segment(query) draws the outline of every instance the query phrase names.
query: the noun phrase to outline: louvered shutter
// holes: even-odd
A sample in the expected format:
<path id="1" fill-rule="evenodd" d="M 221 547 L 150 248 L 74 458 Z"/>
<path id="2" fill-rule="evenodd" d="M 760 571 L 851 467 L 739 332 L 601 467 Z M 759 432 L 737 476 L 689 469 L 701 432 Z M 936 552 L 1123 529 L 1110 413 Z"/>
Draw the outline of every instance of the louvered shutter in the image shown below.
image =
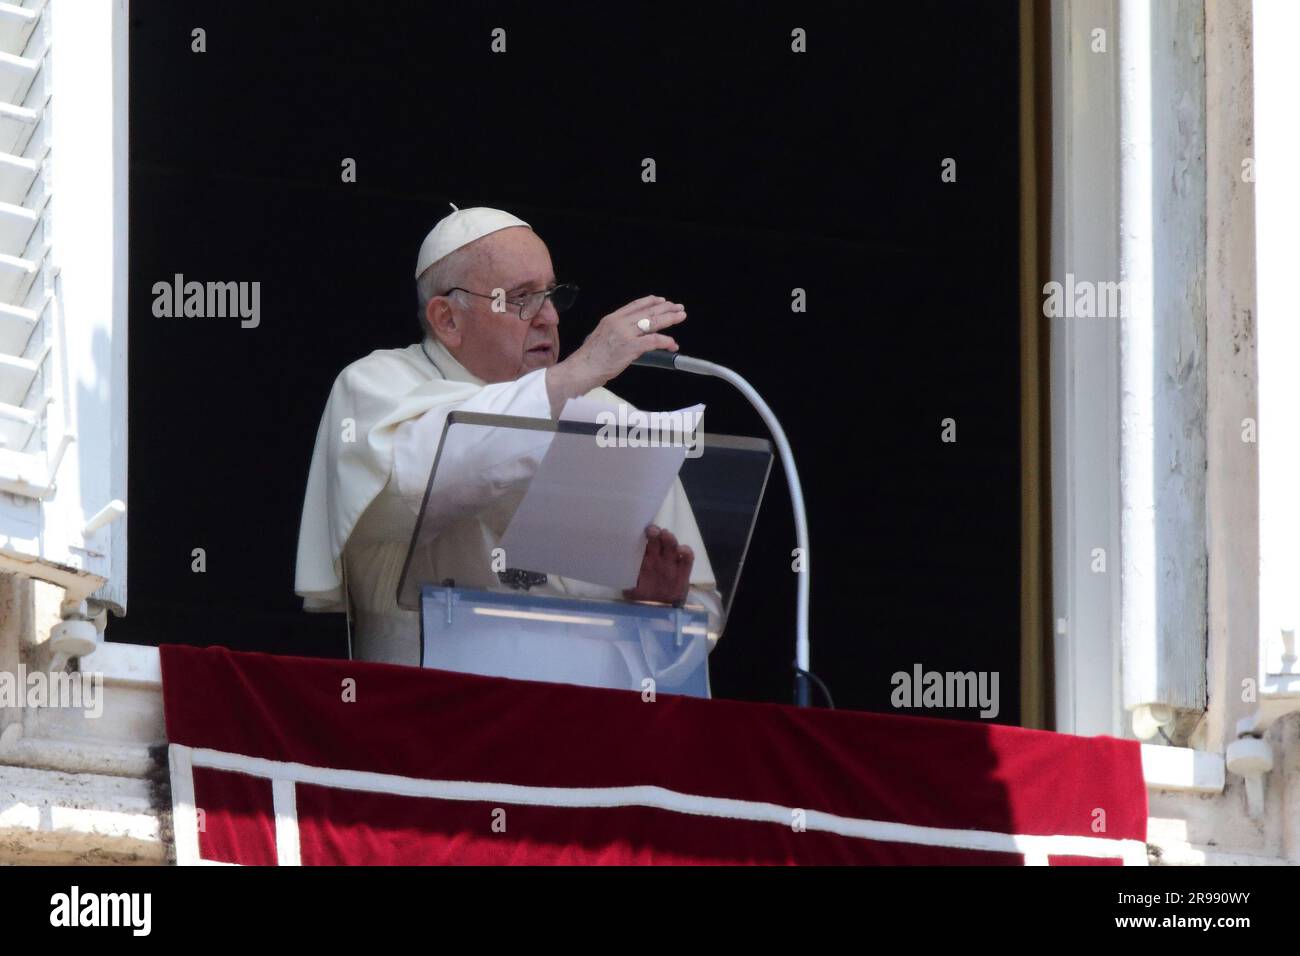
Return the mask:
<path id="1" fill-rule="evenodd" d="M 0 2 L 0 571 L 18 571 L 68 586 L 84 595 L 92 586 L 105 585 L 96 597 L 125 610 L 125 520 L 94 528 L 95 515 L 114 512 L 126 496 L 126 0 L 29 0 L 24 4 Z"/>

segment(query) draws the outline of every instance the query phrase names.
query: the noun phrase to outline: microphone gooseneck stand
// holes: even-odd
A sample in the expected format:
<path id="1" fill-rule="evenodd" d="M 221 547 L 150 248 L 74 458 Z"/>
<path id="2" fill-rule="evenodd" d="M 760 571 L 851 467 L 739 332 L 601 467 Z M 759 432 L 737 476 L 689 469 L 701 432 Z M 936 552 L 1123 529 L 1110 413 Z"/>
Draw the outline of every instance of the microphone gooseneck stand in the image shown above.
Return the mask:
<path id="1" fill-rule="evenodd" d="M 775 442 L 790 492 L 795 525 L 797 545 L 802 562 L 797 581 L 797 629 L 796 633 L 794 703 L 802 708 L 811 704 L 810 679 L 815 679 L 810 670 L 809 602 L 811 569 L 808 526 L 803 492 L 791 449 L 785 433 L 774 413 L 750 383 L 732 369 L 708 361 L 662 350 L 655 350 L 646 353 L 631 364 L 643 366 L 670 369 L 719 378 L 733 385 L 750 403 L 766 424 Z"/>

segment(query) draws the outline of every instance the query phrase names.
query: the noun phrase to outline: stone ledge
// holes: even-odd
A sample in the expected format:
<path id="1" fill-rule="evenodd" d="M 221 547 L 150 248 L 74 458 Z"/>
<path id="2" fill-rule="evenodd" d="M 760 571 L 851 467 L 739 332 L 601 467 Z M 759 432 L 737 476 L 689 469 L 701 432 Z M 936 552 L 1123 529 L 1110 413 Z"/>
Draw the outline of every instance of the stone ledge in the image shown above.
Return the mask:
<path id="1" fill-rule="evenodd" d="M 1163 866 L 1291 866 L 1291 862 L 1283 858 L 1259 855 L 1225 852 L 1218 848 L 1183 842 L 1163 842 L 1156 845 L 1159 851 L 1159 859 L 1152 865 Z"/>
<path id="2" fill-rule="evenodd" d="M 144 779 L 0 765 L 0 864 L 61 864 L 126 863 L 159 864 L 166 862 L 167 851 L 161 832 L 161 822 L 149 781 Z"/>
<path id="3" fill-rule="evenodd" d="M 144 778 L 152 772 L 153 762 L 148 747 L 125 745 L 121 746 L 36 738 L 21 738 L 13 745 L 0 750 L 0 774 L 6 766 L 55 771 L 73 774 L 95 774 L 115 777 Z"/>
<path id="4" fill-rule="evenodd" d="M 158 647 L 117 643 L 110 641 L 102 641 L 95 651 L 80 658 L 80 670 L 84 672 L 98 672 L 103 674 L 105 682 L 140 686 L 161 689 L 161 673 Z"/>
<path id="5" fill-rule="evenodd" d="M 1220 754 L 1180 747 L 1159 746 L 1144 744 L 1141 750 L 1144 776 L 1148 789 L 1206 793 L 1221 793 L 1225 785 L 1224 757 Z"/>

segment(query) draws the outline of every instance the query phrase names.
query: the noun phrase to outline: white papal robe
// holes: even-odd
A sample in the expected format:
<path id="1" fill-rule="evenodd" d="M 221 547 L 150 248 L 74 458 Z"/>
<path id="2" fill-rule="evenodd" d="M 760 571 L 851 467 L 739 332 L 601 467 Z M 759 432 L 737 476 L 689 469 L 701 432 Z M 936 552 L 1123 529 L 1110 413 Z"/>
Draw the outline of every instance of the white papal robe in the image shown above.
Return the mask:
<path id="1" fill-rule="evenodd" d="M 435 339 L 403 348 L 376 351 L 346 367 L 334 383 L 317 433 L 300 526 L 295 585 L 307 611 L 345 611 L 344 582 L 346 578 L 353 622 L 353 654 L 357 659 L 420 665 L 419 614 L 398 607 L 395 594 L 447 415 L 454 410 L 550 419 L 551 413 L 543 368 L 509 382 L 487 384 L 470 373 Z M 481 441 L 439 462 L 439 488 L 454 488 L 454 507 L 442 510 L 433 566 L 446 568 L 459 586 L 506 591 L 491 569 L 493 552 L 505 530 L 501 482 L 482 480 L 483 461 L 507 462 L 506 468 L 535 467 L 536 459 L 519 453 L 517 432 L 484 429 L 489 449 Z M 654 522 L 670 530 L 695 552 L 688 603 L 703 605 L 710 614 L 710 651 L 721 628 L 721 607 L 714 572 L 679 480 Z M 621 599 L 617 590 L 551 574 L 546 584 L 533 587 L 529 593 Z M 586 397 L 614 405 L 622 400 L 601 387 Z"/>

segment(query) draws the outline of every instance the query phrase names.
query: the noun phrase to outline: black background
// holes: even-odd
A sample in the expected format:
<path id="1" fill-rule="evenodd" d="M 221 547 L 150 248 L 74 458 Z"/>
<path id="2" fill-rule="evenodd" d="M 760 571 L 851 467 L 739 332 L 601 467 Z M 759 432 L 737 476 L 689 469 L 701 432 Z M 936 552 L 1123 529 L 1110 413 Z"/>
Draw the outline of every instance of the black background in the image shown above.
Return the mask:
<path id="1" fill-rule="evenodd" d="M 414 255 L 425 232 L 455 204 L 504 207 L 528 221 L 548 244 L 560 279 L 580 283 L 583 297 L 560 325 L 566 355 L 606 313 L 645 293 L 685 302 L 691 316 L 677 335 L 683 350 L 737 368 L 760 389 L 789 431 L 808 500 L 813 548 L 813 666 L 845 708 L 889 711 L 890 675 L 920 662 L 926 669 L 999 671 L 1003 722 L 1018 721 L 1017 43 L 1015 3 L 801 4 L 467 4 L 322 2 L 258 4 L 131 0 L 129 614 L 109 624 L 113 640 L 202 644 L 318 656 L 345 654 L 342 616 L 303 614 L 292 583 L 303 488 L 318 422 L 334 375 L 367 352 L 415 342 Z M 793 530 L 786 485 L 775 469 L 727 632 L 712 660 L 715 696 L 788 701 L 794 626 Z M 707 402 L 709 431 L 765 435 L 761 421 L 725 384 L 632 368 L 612 386 L 644 408 Z M 189 280 L 261 282 L 261 327 L 243 330 L 237 318 L 154 318 L 151 286 L 180 272 Z M 957 159 L 957 183 L 940 182 L 942 158 Z M 790 52 L 792 28 L 806 29 L 808 53 Z M 939 441 L 943 418 L 957 419 L 957 443 Z M 492 28 L 507 30 L 507 53 L 490 52 Z M 792 288 L 807 290 L 807 313 L 790 311 Z M 191 29 L 206 29 L 207 52 L 191 53 Z M 642 158 L 656 159 L 658 182 L 641 182 Z M 191 572 L 191 550 L 206 549 L 207 573 Z M 356 159 L 357 183 L 341 182 L 342 159 Z"/>

